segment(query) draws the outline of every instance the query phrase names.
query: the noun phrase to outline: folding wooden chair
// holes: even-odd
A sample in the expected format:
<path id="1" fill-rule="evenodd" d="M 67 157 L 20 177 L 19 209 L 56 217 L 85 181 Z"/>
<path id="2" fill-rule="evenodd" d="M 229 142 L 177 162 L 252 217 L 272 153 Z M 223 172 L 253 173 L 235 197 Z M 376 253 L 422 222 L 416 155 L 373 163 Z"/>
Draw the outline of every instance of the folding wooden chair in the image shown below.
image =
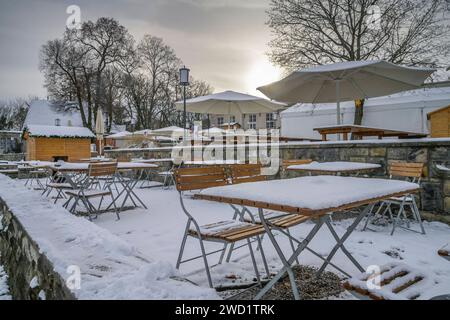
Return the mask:
<path id="1" fill-rule="evenodd" d="M 289 229 L 295 226 L 310 220 L 312 218 L 296 214 L 289 214 L 273 212 L 264 212 L 264 216 L 267 221 L 270 221 L 271 227 L 275 228 L 288 236 L 292 250 L 295 251 L 295 248 L 293 238 L 290 233 Z M 262 168 L 261 164 L 247 164 L 243 165 L 234 165 L 229 167 L 230 170 L 231 184 L 237 184 L 253 182 L 265 181 L 268 177 L 261 175 Z M 255 215 L 246 208 L 242 208 L 240 214 L 244 222 L 261 225 L 262 227 L 262 222 L 257 214 Z M 313 160 L 288 160 L 290 164 L 283 164 L 287 166 L 292 165 L 293 161 L 296 161 L 298 165 L 300 161 L 304 164 L 309 163 Z M 234 248 L 233 249 L 233 244 L 228 253 L 226 261 L 229 262 Z M 240 210 L 233 206 L 236 212 Z M 234 219 L 239 215 L 236 213 Z M 298 258 L 296 263 L 299 263 Z"/>
<path id="2" fill-rule="evenodd" d="M 94 186 L 99 177 L 109 177 L 111 182 L 117 174 L 117 170 L 118 162 L 113 162 L 109 163 L 90 163 L 89 165 L 88 174 L 85 180 L 80 185 L 78 190 L 74 190 L 66 191 L 66 194 L 70 197 L 64 205 L 67 209 L 72 199 L 74 202 L 69 210 L 70 212 L 75 213 L 80 200 L 86 209 L 90 220 L 96 218 L 101 208 L 102 203 L 105 196 L 110 196 L 116 213 L 117 219 L 120 220 L 119 211 L 116 205 L 116 200 L 113 195 L 111 188 L 111 184 L 105 184 L 103 190 L 95 189 L 92 188 L 94 181 Z M 96 198 L 101 198 L 97 209 L 90 200 Z"/>
<path id="3" fill-rule="evenodd" d="M 186 207 L 183 198 L 183 192 L 188 191 L 200 190 L 213 187 L 225 186 L 229 184 L 225 167 L 216 166 L 218 167 L 192 168 L 175 169 L 175 176 L 176 185 L 180 195 L 180 200 L 181 206 L 188 219 L 181 245 L 176 267 L 178 270 L 182 263 L 185 263 L 196 259 L 203 258 L 204 263 L 209 285 L 212 289 L 213 285 L 207 256 L 217 253 L 222 253 L 221 258 L 224 255 L 227 245 L 236 243 L 240 241 L 246 241 L 251 257 L 256 276 L 259 283 L 261 286 L 261 278 L 257 266 L 251 242 L 251 238 L 256 238 L 261 249 L 261 254 L 265 267 L 267 264 L 261 244 L 260 236 L 265 232 L 262 226 L 235 220 L 223 221 L 208 225 L 200 226 L 196 220 Z M 191 258 L 186 260 L 182 260 L 185 247 L 188 237 L 198 238 L 202 255 L 197 257 Z M 204 241 L 221 243 L 226 244 L 222 249 L 208 253 L 205 250 Z"/>
<path id="4" fill-rule="evenodd" d="M 422 221 L 419 209 L 413 194 L 401 197 L 393 198 L 383 201 L 376 212 L 370 212 L 364 225 L 363 232 L 367 229 L 369 222 L 370 222 L 376 219 L 384 219 L 387 213 L 388 214 L 393 224 L 391 235 L 393 235 L 397 227 L 418 233 L 425 234 L 425 230 Z M 410 182 L 420 184 L 423 173 L 424 165 L 423 163 L 393 162 L 389 167 L 390 179 L 398 178 L 410 181 Z M 414 221 L 418 223 L 420 227 L 420 232 L 411 228 L 406 209 L 409 206 Z M 399 206 L 398 211 L 395 217 L 392 208 L 395 206 Z M 406 227 L 402 226 L 406 222 Z"/>

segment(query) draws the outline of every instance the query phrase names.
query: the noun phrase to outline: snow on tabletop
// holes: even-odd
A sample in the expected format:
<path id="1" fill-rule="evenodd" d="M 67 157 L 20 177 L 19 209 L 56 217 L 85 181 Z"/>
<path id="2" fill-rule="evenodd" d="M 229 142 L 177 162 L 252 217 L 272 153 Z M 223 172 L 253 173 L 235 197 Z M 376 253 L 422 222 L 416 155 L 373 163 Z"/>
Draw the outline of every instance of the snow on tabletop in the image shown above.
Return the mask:
<path id="1" fill-rule="evenodd" d="M 309 164 L 297 165 L 293 165 L 286 168 L 289 170 L 300 170 L 323 171 L 338 172 L 345 171 L 361 170 L 372 169 L 376 169 L 382 167 L 378 164 L 365 163 L 351 162 L 327 162 L 321 163 L 317 162 L 313 162 Z"/>
<path id="2" fill-rule="evenodd" d="M 224 187 L 217 187 L 200 191 L 199 194 L 204 195 L 264 202 L 279 205 L 315 210 L 334 208 L 361 201 L 383 197 L 398 193 L 417 190 L 420 186 L 409 182 L 394 180 L 328 176 L 315 176 L 313 177 L 304 177 L 291 179 L 267 181 L 228 186 Z"/>
<path id="3" fill-rule="evenodd" d="M 13 180 L 0 174 L 0 196 L 7 204 L 42 251 L 52 263 L 56 271 L 65 279 L 69 276 L 67 272 L 69 266 L 79 266 L 81 270 L 81 288 L 72 292 L 80 299 L 218 299 L 214 290 L 197 287 L 189 283 L 171 279 L 179 274 L 170 263 L 162 261 L 154 261 L 144 256 L 128 243 L 84 218 L 73 216 L 59 205 L 55 205 L 35 192 L 24 187 L 22 181 Z M 117 225 L 122 222 L 116 221 Z"/>
<path id="4" fill-rule="evenodd" d="M 53 137 L 76 138 L 95 138 L 95 135 L 88 128 L 80 127 L 51 126 L 39 125 L 27 125 L 26 129 L 32 137 Z"/>

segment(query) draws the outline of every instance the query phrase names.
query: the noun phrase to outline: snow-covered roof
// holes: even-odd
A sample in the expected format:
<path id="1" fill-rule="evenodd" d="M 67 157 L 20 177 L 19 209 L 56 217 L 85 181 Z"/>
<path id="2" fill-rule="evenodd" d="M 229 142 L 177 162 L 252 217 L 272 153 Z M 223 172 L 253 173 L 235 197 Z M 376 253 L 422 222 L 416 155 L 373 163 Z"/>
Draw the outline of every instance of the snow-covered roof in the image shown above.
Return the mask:
<path id="1" fill-rule="evenodd" d="M 442 87 L 438 88 L 425 88 L 403 92 L 387 96 L 366 99 L 365 104 L 365 108 L 383 105 L 398 104 L 409 104 L 413 103 L 444 99 L 450 100 L 450 87 Z M 281 113 L 312 112 L 316 110 L 336 110 L 336 103 L 310 104 L 312 103 L 299 103 Z M 349 108 L 354 108 L 354 101 L 347 101 L 345 102 L 341 102 L 341 110 Z"/>
<path id="2" fill-rule="evenodd" d="M 80 113 L 78 109 L 78 105 L 73 103 L 58 103 L 45 100 L 35 100 L 30 104 L 24 124 L 24 128 L 29 125 L 34 125 L 55 126 L 57 118 L 59 121 L 61 126 L 83 127 L 83 125 Z"/>
<path id="3" fill-rule="evenodd" d="M 70 138 L 95 138 L 95 135 L 88 128 L 80 127 L 55 126 L 38 125 L 27 125 L 25 129 L 31 137 L 47 137 Z"/>

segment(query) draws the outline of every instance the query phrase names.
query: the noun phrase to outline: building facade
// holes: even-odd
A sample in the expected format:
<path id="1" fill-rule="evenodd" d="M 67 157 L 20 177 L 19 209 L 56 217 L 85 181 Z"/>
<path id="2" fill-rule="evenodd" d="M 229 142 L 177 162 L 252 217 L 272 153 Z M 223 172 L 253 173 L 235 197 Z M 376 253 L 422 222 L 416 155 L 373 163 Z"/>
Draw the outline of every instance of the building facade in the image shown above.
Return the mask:
<path id="1" fill-rule="evenodd" d="M 266 129 L 281 129 L 281 122 L 280 117 L 278 113 L 260 113 L 257 114 L 232 115 L 230 120 L 228 115 L 210 115 L 210 126 L 213 127 L 224 128 L 228 127 L 229 121 L 232 128 L 240 128 L 244 130 L 255 129 L 255 130 Z"/>

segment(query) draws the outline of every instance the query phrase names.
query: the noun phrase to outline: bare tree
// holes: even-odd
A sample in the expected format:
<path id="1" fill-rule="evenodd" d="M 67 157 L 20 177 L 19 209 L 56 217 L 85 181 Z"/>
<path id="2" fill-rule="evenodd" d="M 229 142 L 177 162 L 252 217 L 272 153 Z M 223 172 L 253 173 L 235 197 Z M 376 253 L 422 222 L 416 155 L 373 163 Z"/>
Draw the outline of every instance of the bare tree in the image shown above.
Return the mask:
<path id="1" fill-rule="evenodd" d="M 23 126 L 29 106 L 31 101 L 38 98 L 31 96 L 27 98 L 17 98 L 1 101 L 0 102 L 0 130 L 21 130 Z"/>
<path id="2" fill-rule="evenodd" d="M 275 36 L 270 43 L 271 51 L 269 55 L 273 62 L 289 71 L 308 66 L 347 61 L 382 59 L 398 64 L 414 66 L 442 67 L 446 62 L 450 48 L 449 22 L 445 19 L 448 9 L 447 0 L 271 0 L 268 24 Z M 355 101 L 355 124 L 362 124 L 364 101 Z M 376 17 L 378 8 L 380 16 Z"/>

